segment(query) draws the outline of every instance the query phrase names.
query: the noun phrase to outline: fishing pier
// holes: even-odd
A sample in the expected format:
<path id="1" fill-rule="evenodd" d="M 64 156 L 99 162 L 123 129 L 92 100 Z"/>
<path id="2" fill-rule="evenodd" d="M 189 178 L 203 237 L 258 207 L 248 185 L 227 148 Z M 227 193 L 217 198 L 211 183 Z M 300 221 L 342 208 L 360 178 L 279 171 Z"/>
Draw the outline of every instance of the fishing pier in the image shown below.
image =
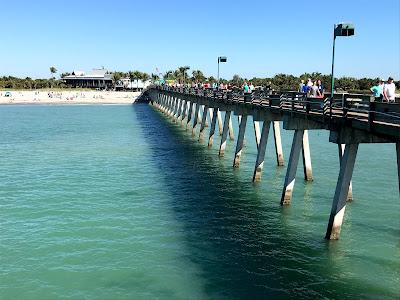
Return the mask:
<path id="1" fill-rule="evenodd" d="M 285 164 L 282 148 L 280 126 L 282 121 L 284 130 L 290 130 L 294 132 L 280 203 L 284 206 L 290 205 L 295 184 L 295 177 L 299 161 L 302 155 L 304 179 L 312 182 L 313 177 L 308 132 L 310 130 L 329 130 L 329 142 L 337 144 L 340 167 L 325 238 L 334 240 L 339 238 L 347 202 L 353 199 L 351 181 L 359 145 L 365 143 L 392 143 L 396 145 L 396 151 L 399 187 L 400 191 L 400 102 L 388 103 L 376 102 L 373 97 L 353 94 L 335 94 L 332 99 L 329 94 L 324 98 L 309 98 L 306 94 L 295 92 L 281 92 L 255 91 L 250 94 L 245 94 L 241 91 L 224 91 L 187 88 L 176 88 L 165 86 L 152 86 L 145 92 L 153 106 L 187 128 L 191 127 L 193 136 L 199 134 L 199 141 L 205 138 L 205 127 L 209 125 L 208 148 L 213 146 L 217 125 L 221 137 L 219 145 L 219 155 L 224 156 L 228 139 L 237 141 L 232 166 L 239 169 L 243 149 L 247 121 L 252 120 L 257 147 L 257 155 L 252 178 L 253 182 L 260 181 L 262 176 L 268 138 L 271 128 L 275 144 L 276 164 L 281 167 Z M 239 123 L 238 135 L 235 139 L 232 124 L 232 116 L 237 116 Z M 225 112 L 223 120 L 221 112 Z"/>

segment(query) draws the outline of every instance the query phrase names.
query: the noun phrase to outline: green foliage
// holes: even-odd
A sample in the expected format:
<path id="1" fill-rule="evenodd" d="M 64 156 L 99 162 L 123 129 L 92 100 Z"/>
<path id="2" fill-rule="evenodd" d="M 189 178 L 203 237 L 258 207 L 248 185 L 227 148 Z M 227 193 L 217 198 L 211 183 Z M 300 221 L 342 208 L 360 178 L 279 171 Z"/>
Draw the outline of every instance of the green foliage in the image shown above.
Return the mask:
<path id="1" fill-rule="evenodd" d="M 203 71 L 197 70 L 193 70 L 192 73 L 192 81 L 197 82 L 203 82 L 205 81 L 205 77 L 203 73 L 201 72 Z"/>
<path id="2" fill-rule="evenodd" d="M 72 74 L 68 72 L 63 72 L 65 73 L 61 73 L 60 78 L 63 78 Z"/>
<path id="3" fill-rule="evenodd" d="M 0 77 L 0 89 L 36 89 L 59 88 L 65 88 L 67 87 L 64 82 L 60 80 L 48 79 L 36 79 L 34 80 L 28 77 L 24 78 L 24 79 L 11 76 Z"/>
<path id="4" fill-rule="evenodd" d="M 239 75 L 234 75 L 231 80 L 220 79 L 220 82 L 228 83 L 234 86 L 241 87 L 245 81 L 250 82 L 255 86 L 270 86 L 275 90 L 297 90 L 301 80 L 307 81 L 309 77 L 312 81 L 320 79 L 323 84 L 326 92 L 330 92 L 331 82 L 331 76 L 317 72 L 312 73 L 304 73 L 297 77 L 289 74 L 278 74 L 271 78 L 259 78 L 255 77 L 249 80 L 241 78 Z M 61 80 L 57 80 L 53 78 L 49 79 L 32 79 L 28 77 L 24 78 L 20 78 L 9 76 L 0 77 L 0 89 L 35 89 L 58 88 L 67 88 L 66 84 Z M 342 77 L 340 78 L 335 78 L 335 90 L 340 92 L 343 91 L 358 93 L 369 93 L 369 89 L 374 85 L 377 79 L 365 78 L 358 79 L 351 77 Z M 175 80 L 180 83 L 205 82 L 213 83 L 217 81 L 213 76 L 207 78 L 201 70 L 193 70 L 191 78 L 187 73 L 190 68 L 188 66 L 180 67 L 176 70 L 169 70 L 163 76 L 164 80 Z M 132 81 L 138 79 L 144 81 L 151 79 L 155 81 L 160 78 L 155 74 L 148 74 L 137 70 L 126 72 L 111 72 L 114 84 L 122 78 L 130 78 Z M 395 81 L 396 88 L 400 90 L 400 81 Z M 71 74 L 67 72 L 60 75 L 61 79 L 62 78 Z M 55 68 L 51 66 L 50 71 L 58 72 Z"/>

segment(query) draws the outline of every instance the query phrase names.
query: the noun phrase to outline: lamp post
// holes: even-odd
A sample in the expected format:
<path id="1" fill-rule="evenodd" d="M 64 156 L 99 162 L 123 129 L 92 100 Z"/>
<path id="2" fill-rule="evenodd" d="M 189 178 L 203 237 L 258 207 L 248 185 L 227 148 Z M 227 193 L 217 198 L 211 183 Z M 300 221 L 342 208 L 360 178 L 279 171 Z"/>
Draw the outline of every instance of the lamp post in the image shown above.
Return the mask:
<path id="1" fill-rule="evenodd" d="M 219 86 L 219 79 L 220 81 L 219 72 L 219 66 L 220 62 L 223 63 L 227 62 L 227 57 L 223 56 L 219 56 L 218 59 L 218 66 L 217 81 Z"/>
<path id="2" fill-rule="evenodd" d="M 332 112 L 332 107 L 334 95 L 334 67 L 335 47 L 335 41 L 337 36 L 353 36 L 354 34 L 354 25 L 350 23 L 339 23 L 334 25 L 333 46 L 332 62 L 331 81 L 331 90 L 330 105 L 330 109 Z"/>

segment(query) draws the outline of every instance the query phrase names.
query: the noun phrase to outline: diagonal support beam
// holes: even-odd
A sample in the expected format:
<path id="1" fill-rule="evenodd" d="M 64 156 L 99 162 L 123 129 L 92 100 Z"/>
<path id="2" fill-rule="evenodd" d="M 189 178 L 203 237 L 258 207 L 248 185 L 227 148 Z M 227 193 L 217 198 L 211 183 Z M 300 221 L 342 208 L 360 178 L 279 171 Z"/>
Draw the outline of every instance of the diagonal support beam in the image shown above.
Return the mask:
<path id="1" fill-rule="evenodd" d="M 327 230 L 325 238 L 331 240 L 335 240 L 339 238 L 344 215 L 349 187 L 353 172 L 357 153 L 359 144 L 348 144 L 345 148 L 340 168 L 340 171 L 337 183 L 330 216 Z"/>
<path id="2" fill-rule="evenodd" d="M 340 166 L 342 162 L 342 158 L 345 150 L 346 145 L 344 144 L 338 144 L 339 160 L 339 162 Z M 350 181 L 349 185 L 349 189 L 347 197 L 347 201 L 352 201 L 353 199 L 352 185 L 352 181 Z"/>
<path id="3" fill-rule="evenodd" d="M 225 151 L 226 147 L 227 138 L 229 129 L 229 122 L 231 114 L 231 111 L 226 111 L 225 114 L 224 124 L 223 129 L 220 146 L 219 151 L 219 155 L 220 157 L 224 156 Z"/>
<path id="4" fill-rule="evenodd" d="M 212 108 L 212 112 L 211 125 L 209 134 L 208 147 L 210 148 L 212 147 L 215 133 L 217 119 L 218 117 L 218 108 L 214 108 L 213 110 Z"/>
<path id="5" fill-rule="evenodd" d="M 260 128 L 259 121 L 253 121 L 253 125 L 255 134 L 255 138 L 257 149 L 258 149 L 260 142 L 261 137 L 261 133 Z"/>
<path id="6" fill-rule="evenodd" d="M 200 129 L 199 136 L 199 141 L 202 141 L 204 137 L 204 132 L 206 125 L 208 111 L 208 107 L 209 106 L 205 105 L 203 110 L 203 114 L 202 116 Z"/>
<path id="7" fill-rule="evenodd" d="M 311 159 L 310 148 L 309 143 L 308 130 L 304 130 L 302 146 L 303 169 L 304 175 L 304 179 L 307 181 L 313 181 L 313 177 Z"/>
<path id="8" fill-rule="evenodd" d="M 253 182 L 256 182 L 261 180 L 261 178 L 264 162 L 266 149 L 271 122 L 269 121 L 264 121 L 261 135 L 260 144 L 259 144 L 257 157 L 253 175 Z"/>
<path id="9" fill-rule="evenodd" d="M 293 190 L 295 182 L 295 177 L 298 165 L 300 154 L 302 147 L 302 145 L 304 130 L 295 130 L 288 164 L 285 180 L 281 198 L 281 205 L 286 205 L 290 204 L 292 197 Z"/>
<path id="10" fill-rule="evenodd" d="M 243 149 L 245 133 L 247 122 L 247 116 L 245 113 L 244 115 L 240 117 L 240 121 L 238 137 L 235 153 L 235 159 L 234 157 L 233 167 L 237 168 L 240 166 L 240 162 L 242 150 Z"/>
<path id="11" fill-rule="evenodd" d="M 277 164 L 279 166 L 284 166 L 284 159 L 282 147 L 282 143 L 280 130 L 280 126 L 279 121 L 273 121 L 273 129 L 274 135 L 275 149 Z"/>

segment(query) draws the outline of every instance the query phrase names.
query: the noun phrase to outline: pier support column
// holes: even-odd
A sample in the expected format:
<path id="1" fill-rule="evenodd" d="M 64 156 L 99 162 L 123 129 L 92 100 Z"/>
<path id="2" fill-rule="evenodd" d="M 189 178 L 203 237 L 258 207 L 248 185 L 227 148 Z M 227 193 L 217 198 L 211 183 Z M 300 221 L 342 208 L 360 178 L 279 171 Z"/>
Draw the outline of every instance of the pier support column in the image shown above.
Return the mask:
<path id="1" fill-rule="evenodd" d="M 253 121 L 253 125 L 255 134 L 255 138 L 257 149 L 259 148 L 259 147 L 261 136 L 259 121 Z"/>
<path id="2" fill-rule="evenodd" d="M 188 114 L 186 126 L 186 130 L 188 130 L 188 126 L 189 127 L 192 116 L 193 110 L 193 105 L 195 105 L 194 103 L 190 102 Z"/>
<path id="3" fill-rule="evenodd" d="M 173 122 L 176 122 L 178 117 L 179 107 L 181 103 L 180 101 L 182 101 L 178 98 L 175 98 L 175 105 L 172 117 L 173 117 Z"/>
<path id="4" fill-rule="evenodd" d="M 218 108 L 213 108 L 212 116 L 211 121 L 211 125 L 209 134 L 208 147 L 211 148 L 213 144 L 214 136 L 216 127 L 216 123 L 218 118 Z"/>
<path id="5" fill-rule="evenodd" d="M 178 110 L 176 118 L 177 123 L 182 114 L 184 102 L 185 102 L 184 99 L 180 99 L 179 106 L 178 105 Z"/>
<path id="6" fill-rule="evenodd" d="M 188 115 L 188 106 L 190 102 L 191 101 L 186 100 L 185 103 L 182 116 L 181 121 L 182 125 L 184 125 L 184 123 Z"/>
<path id="7" fill-rule="evenodd" d="M 400 192 L 400 142 L 396 143 L 397 161 L 398 174 L 399 188 L 399 194 Z"/>
<path id="8" fill-rule="evenodd" d="M 180 108 L 178 117 L 177 121 L 182 121 L 183 117 L 184 110 L 186 105 L 186 100 L 184 99 L 182 99 L 181 107 Z"/>
<path id="9" fill-rule="evenodd" d="M 226 147 L 226 142 L 228 134 L 229 128 L 229 122 L 231 114 L 231 111 L 226 111 L 225 113 L 225 117 L 221 141 L 219 152 L 219 156 L 221 157 L 225 155 L 224 154 Z"/>
<path id="10" fill-rule="evenodd" d="M 234 140 L 234 134 L 232 122 L 232 118 L 230 118 L 229 123 L 229 136 L 230 140 Z"/>
<path id="11" fill-rule="evenodd" d="M 346 145 L 344 144 L 338 144 L 339 158 L 339 162 L 341 167 L 342 161 L 342 160 Z M 349 188 L 347 198 L 346 200 L 348 201 L 352 201 L 353 200 L 352 185 L 352 181 L 350 181 L 349 186 Z"/>
<path id="12" fill-rule="evenodd" d="M 172 112 L 172 106 L 173 108 L 172 102 L 172 98 L 173 100 L 172 96 L 167 96 L 168 109 L 167 110 L 167 115 L 170 116 Z"/>
<path id="13" fill-rule="evenodd" d="M 280 130 L 280 126 L 279 121 L 273 121 L 273 128 L 274 136 L 275 148 L 277 163 L 278 166 L 283 166 L 284 164 L 284 159 L 282 147 L 281 135 Z"/>
<path id="14" fill-rule="evenodd" d="M 256 182 L 261 180 L 261 178 L 264 162 L 266 149 L 271 122 L 269 121 L 264 121 L 261 136 L 260 143 L 258 149 L 257 157 L 253 175 L 253 182 Z"/>
<path id="15" fill-rule="evenodd" d="M 196 107 L 193 119 L 192 136 L 195 136 L 196 126 L 197 128 L 198 120 L 200 118 L 198 118 L 200 111 L 200 106 L 202 106 L 198 103 L 195 103 Z"/>
<path id="16" fill-rule="evenodd" d="M 165 95 L 161 94 L 160 97 L 160 108 L 162 109 L 160 109 L 162 113 L 165 113 L 165 101 L 164 103 L 165 98 L 164 100 Z"/>
<path id="17" fill-rule="evenodd" d="M 200 124 L 201 124 L 202 118 L 201 113 L 201 109 L 204 109 L 204 105 L 200 105 L 200 109 L 198 110 L 197 119 L 197 123 Z"/>
<path id="18" fill-rule="evenodd" d="M 207 117 L 208 111 L 208 107 L 209 106 L 205 105 L 203 111 L 203 113 L 201 123 L 199 135 L 199 141 L 202 141 L 204 137 L 204 130 L 206 126 Z"/>
<path id="19" fill-rule="evenodd" d="M 244 115 L 240 117 L 240 121 L 239 130 L 235 154 L 233 165 L 234 168 L 238 168 L 240 166 L 240 162 L 242 150 L 243 149 L 244 139 L 247 122 L 247 116 L 245 113 Z"/>
<path id="20" fill-rule="evenodd" d="M 302 147 L 303 167 L 304 175 L 304 179 L 307 181 L 313 181 L 312 168 L 310 151 L 308 134 L 308 130 L 304 130 L 303 136 Z"/>
<path id="21" fill-rule="evenodd" d="M 295 177 L 298 165 L 299 158 L 302 147 L 302 145 L 304 130 L 298 130 L 300 129 L 296 130 L 295 129 L 291 150 L 286 175 L 283 189 L 281 199 L 281 205 L 286 205 L 290 204 L 292 196 L 294 186 L 295 182 Z"/>
<path id="22" fill-rule="evenodd" d="M 345 148 L 343 156 L 336 188 L 327 230 L 325 238 L 331 240 L 335 240 L 339 238 L 345 210 L 350 181 L 352 176 L 357 153 L 359 144 L 347 144 Z"/>
<path id="23" fill-rule="evenodd" d="M 218 120 L 219 131 L 219 135 L 222 135 L 223 131 L 223 127 L 222 122 L 221 112 L 218 110 L 217 114 Z"/>

